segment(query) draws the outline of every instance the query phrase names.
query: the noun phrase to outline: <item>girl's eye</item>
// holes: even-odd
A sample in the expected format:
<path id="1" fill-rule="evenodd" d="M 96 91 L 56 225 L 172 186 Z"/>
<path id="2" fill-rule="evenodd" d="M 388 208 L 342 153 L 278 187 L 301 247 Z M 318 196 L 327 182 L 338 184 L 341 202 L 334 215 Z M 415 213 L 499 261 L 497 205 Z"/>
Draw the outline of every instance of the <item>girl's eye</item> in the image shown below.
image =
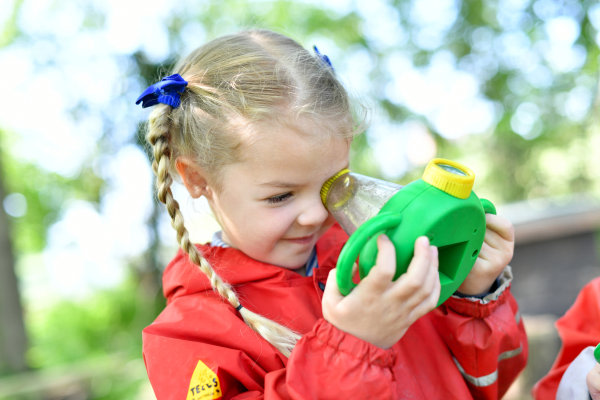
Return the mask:
<path id="1" fill-rule="evenodd" d="M 266 199 L 268 203 L 272 204 L 276 204 L 282 202 L 286 200 L 292 196 L 292 193 L 288 192 L 289 193 L 286 193 L 270 197 Z"/>

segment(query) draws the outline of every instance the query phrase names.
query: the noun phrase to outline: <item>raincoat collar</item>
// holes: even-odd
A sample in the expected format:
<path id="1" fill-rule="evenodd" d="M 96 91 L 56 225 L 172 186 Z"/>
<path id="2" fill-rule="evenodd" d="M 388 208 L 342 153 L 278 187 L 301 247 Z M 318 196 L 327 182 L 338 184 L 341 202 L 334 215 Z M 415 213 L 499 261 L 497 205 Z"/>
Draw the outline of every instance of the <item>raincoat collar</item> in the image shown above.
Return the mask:
<path id="1" fill-rule="evenodd" d="M 305 277 L 291 270 L 254 260 L 235 248 L 214 247 L 209 244 L 197 245 L 197 247 L 222 279 L 233 286 L 268 280 L 274 282 L 280 281 L 284 282 L 296 279 L 315 279 L 319 281 L 326 279 L 326 275 L 330 269 L 334 267 L 347 236 L 337 224 L 326 232 L 316 245 L 318 263 L 319 267 L 314 273 L 314 277 Z M 209 280 L 199 267 L 191 262 L 188 255 L 180 249 L 175 257 L 167 266 L 163 275 L 163 291 L 168 302 L 179 296 L 213 290 Z"/>

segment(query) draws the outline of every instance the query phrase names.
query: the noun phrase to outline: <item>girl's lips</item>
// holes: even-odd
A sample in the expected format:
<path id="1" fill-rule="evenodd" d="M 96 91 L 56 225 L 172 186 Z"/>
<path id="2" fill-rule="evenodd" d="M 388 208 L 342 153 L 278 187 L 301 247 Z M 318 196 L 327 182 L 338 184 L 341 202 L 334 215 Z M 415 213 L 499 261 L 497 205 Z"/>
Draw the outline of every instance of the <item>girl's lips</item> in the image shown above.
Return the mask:
<path id="1" fill-rule="evenodd" d="M 311 235 L 307 236 L 294 238 L 290 238 L 286 239 L 288 241 L 293 243 L 302 244 L 308 244 L 312 242 L 314 237 L 314 235 Z"/>

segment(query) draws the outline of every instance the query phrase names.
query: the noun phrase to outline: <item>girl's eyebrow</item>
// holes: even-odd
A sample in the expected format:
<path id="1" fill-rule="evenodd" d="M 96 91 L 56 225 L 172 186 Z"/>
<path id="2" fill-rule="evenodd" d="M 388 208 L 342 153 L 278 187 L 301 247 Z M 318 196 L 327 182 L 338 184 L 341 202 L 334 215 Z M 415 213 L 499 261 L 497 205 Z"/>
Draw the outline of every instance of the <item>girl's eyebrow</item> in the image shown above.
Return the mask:
<path id="1" fill-rule="evenodd" d="M 258 184 L 261 186 L 265 186 L 283 188 L 291 188 L 296 187 L 299 185 L 294 183 L 281 181 L 269 181 L 267 182 L 262 183 Z"/>

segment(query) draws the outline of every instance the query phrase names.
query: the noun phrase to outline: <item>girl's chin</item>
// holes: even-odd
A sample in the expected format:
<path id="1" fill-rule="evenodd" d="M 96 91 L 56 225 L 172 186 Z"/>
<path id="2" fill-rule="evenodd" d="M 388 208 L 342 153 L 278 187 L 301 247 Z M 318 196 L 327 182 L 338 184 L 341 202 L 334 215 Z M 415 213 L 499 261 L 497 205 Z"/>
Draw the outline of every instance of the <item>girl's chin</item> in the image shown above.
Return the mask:
<path id="1" fill-rule="evenodd" d="M 279 263 L 277 262 L 273 262 L 272 264 L 288 270 L 297 270 L 301 268 L 305 267 L 306 263 L 307 263 L 310 256 L 310 253 L 305 256 L 307 257 L 302 257 L 301 259 L 296 257 L 291 257 L 287 258 L 284 262 Z M 291 263 L 290 260 L 295 260 Z"/>
<path id="2" fill-rule="evenodd" d="M 305 267 L 306 263 L 306 262 L 303 263 L 298 265 L 296 264 L 291 265 L 289 264 L 284 265 L 276 264 L 272 264 L 279 267 L 282 268 L 290 270 L 297 270 L 302 268 Z"/>
<path id="3" fill-rule="evenodd" d="M 282 256 L 274 258 L 275 257 L 262 257 L 258 256 L 254 257 L 248 254 L 247 255 L 256 260 L 266 264 L 270 264 L 278 267 L 290 270 L 296 270 L 304 267 L 308 261 L 310 257 L 310 251 L 304 256 L 300 257 L 296 254 L 297 255 Z"/>

